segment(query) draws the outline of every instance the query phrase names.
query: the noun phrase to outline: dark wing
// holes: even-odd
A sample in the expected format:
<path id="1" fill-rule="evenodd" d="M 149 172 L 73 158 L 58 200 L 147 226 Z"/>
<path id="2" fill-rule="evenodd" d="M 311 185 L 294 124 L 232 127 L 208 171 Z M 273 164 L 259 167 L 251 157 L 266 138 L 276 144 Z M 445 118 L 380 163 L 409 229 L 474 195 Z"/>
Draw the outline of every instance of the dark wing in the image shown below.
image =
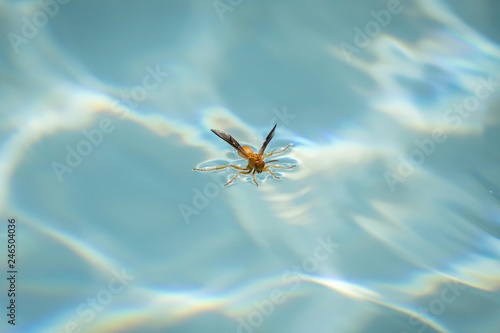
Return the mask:
<path id="1" fill-rule="evenodd" d="M 260 150 L 259 149 L 259 153 L 261 156 L 264 152 L 267 146 L 270 142 L 274 136 L 275 129 L 277 125 L 276 123 L 273 128 L 267 136 Z"/>
<path id="2" fill-rule="evenodd" d="M 220 138 L 224 140 L 225 141 L 239 152 L 242 156 L 247 157 L 247 155 L 240 144 L 230 135 L 228 134 L 215 129 L 211 129 L 212 132 Z"/>

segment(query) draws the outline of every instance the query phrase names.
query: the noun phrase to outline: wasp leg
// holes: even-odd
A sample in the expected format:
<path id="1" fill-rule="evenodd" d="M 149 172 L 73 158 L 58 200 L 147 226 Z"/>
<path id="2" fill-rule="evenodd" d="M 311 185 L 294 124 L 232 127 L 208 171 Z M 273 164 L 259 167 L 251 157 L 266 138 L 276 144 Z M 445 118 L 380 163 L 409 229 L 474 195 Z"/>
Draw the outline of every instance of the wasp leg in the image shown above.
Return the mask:
<path id="1" fill-rule="evenodd" d="M 217 166 L 213 167 L 201 168 L 196 168 L 192 169 L 195 171 L 204 172 L 212 171 L 221 170 L 225 169 L 229 167 L 233 168 L 237 170 L 246 170 L 246 169 L 236 165 L 228 164 L 230 165 Z"/>
<path id="2" fill-rule="evenodd" d="M 276 179 L 282 179 L 274 173 L 271 169 L 273 168 L 284 169 L 292 169 L 298 166 L 296 165 L 286 166 L 270 164 L 271 165 L 266 166 L 263 171 L 267 171 L 268 172 Z"/>
<path id="3" fill-rule="evenodd" d="M 240 171 L 233 176 L 225 185 L 226 186 L 228 186 L 233 183 L 235 179 L 236 179 L 238 175 L 243 174 L 249 174 L 250 172 L 250 170 L 246 171 Z M 245 170 L 247 169 L 243 169 L 241 170 Z"/>
<path id="4" fill-rule="evenodd" d="M 252 175 L 253 180 L 256 185 L 257 186 L 258 186 L 258 182 L 256 180 L 255 175 L 255 171 L 257 170 L 254 169 L 251 175 Z"/>
<path id="5" fill-rule="evenodd" d="M 291 146 L 291 144 L 288 145 L 278 150 L 273 152 L 271 152 L 265 155 L 264 157 L 267 157 L 265 158 L 275 155 L 280 154 L 284 152 L 290 148 Z"/>
<path id="6" fill-rule="evenodd" d="M 298 166 L 295 164 L 289 166 L 285 166 L 276 164 L 270 164 L 269 166 L 270 168 L 287 169 L 292 169 L 296 167 Z"/>
<path id="7" fill-rule="evenodd" d="M 265 171 L 269 172 L 275 179 L 280 179 L 280 177 L 278 176 L 273 172 L 269 169 Z"/>

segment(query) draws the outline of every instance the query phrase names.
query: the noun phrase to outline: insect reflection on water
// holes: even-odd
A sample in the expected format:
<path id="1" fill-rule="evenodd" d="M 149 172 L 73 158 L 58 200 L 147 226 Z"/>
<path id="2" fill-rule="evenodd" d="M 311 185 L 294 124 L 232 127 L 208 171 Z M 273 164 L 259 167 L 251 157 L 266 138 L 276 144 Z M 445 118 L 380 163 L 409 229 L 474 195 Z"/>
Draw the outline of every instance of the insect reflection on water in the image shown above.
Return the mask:
<path id="1" fill-rule="evenodd" d="M 273 163 L 280 161 L 276 159 L 265 161 L 266 158 L 283 153 L 291 148 L 291 144 L 270 153 L 264 154 L 267 146 L 274 136 L 277 123 L 275 125 L 267 136 L 263 144 L 258 153 L 255 153 L 251 147 L 247 146 L 242 146 L 230 135 L 219 130 L 211 129 L 212 132 L 233 147 L 237 151 L 238 155 L 248 161 L 246 168 L 234 164 L 230 164 L 203 168 L 195 168 L 192 170 L 202 172 L 223 170 L 228 168 L 232 168 L 239 171 L 224 185 L 227 186 L 233 183 L 240 174 L 246 175 L 250 174 L 256 186 L 258 186 L 258 183 L 255 177 L 255 173 L 261 174 L 259 173 L 267 172 L 276 179 L 281 179 L 273 171 L 273 169 L 292 169 L 298 166 L 296 164 L 288 165 L 283 165 L 275 164 Z"/>

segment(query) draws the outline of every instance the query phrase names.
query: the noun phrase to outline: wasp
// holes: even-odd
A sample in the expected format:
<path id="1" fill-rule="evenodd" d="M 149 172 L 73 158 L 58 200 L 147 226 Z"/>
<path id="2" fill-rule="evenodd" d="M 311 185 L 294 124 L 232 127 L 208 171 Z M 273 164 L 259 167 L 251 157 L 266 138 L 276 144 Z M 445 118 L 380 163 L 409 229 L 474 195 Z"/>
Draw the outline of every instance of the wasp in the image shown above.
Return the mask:
<path id="1" fill-rule="evenodd" d="M 264 154 L 267 147 L 274 135 L 277 124 L 271 129 L 258 153 L 255 153 L 251 147 L 247 146 L 241 146 L 231 135 L 215 129 L 210 129 L 213 133 L 233 147 L 237 151 L 238 155 L 248 161 L 246 168 L 232 164 L 203 168 L 195 168 L 192 170 L 202 172 L 222 170 L 230 167 L 239 171 L 224 185 L 227 186 L 233 183 L 240 174 L 246 175 L 251 174 L 254 183 L 258 187 L 258 183 L 255 177 L 255 173 L 269 172 L 275 179 L 281 179 L 271 169 L 291 169 L 296 167 L 296 164 L 290 165 L 269 164 L 279 161 L 276 159 L 265 161 L 265 158 L 280 154 L 288 150 L 292 146 L 290 144 L 278 150 L 265 154 Z"/>

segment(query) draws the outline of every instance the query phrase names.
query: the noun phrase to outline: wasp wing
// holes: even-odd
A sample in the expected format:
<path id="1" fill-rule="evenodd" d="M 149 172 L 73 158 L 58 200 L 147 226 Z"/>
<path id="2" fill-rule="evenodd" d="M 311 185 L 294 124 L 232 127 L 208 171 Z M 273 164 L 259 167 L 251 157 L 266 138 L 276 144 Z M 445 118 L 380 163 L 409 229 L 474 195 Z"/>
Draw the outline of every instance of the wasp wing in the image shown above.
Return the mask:
<path id="1" fill-rule="evenodd" d="M 266 148 L 274 136 L 275 129 L 277 125 L 276 123 L 273 128 L 267 136 L 260 150 L 259 149 L 259 153 L 261 156 L 264 152 Z"/>
<path id="2" fill-rule="evenodd" d="M 240 156 L 244 157 L 248 157 L 247 155 L 240 144 L 230 135 L 221 131 L 215 129 L 211 129 L 212 132 L 220 138 L 225 141 L 240 153 Z"/>

